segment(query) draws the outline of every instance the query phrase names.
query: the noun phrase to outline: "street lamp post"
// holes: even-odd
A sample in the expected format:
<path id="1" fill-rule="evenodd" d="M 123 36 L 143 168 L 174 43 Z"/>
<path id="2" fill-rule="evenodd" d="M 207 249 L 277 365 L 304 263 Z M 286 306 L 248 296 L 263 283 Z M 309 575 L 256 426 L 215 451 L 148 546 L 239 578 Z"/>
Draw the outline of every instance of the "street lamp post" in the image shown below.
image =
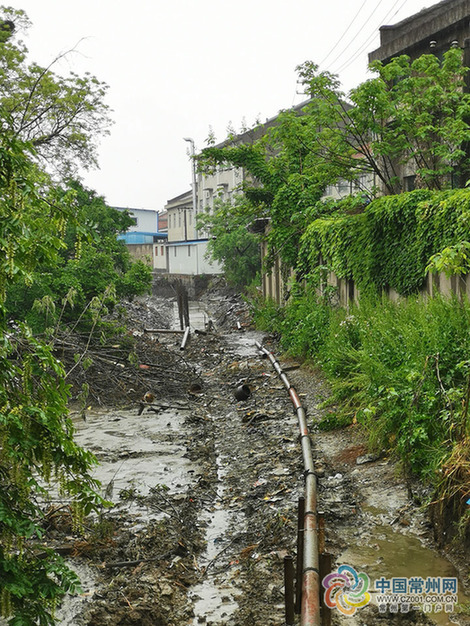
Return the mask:
<path id="1" fill-rule="evenodd" d="M 198 239 L 198 233 L 196 225 L 197 215 L 197 209 L 196 172 L 196 166 L 194 158 L 195 156 L 195 141 L 191 138 L 185 137 L 184 140 L 190 144 L 190 154 L 192 161 L 192 196 L 194 228 L 195 235 L 195 239 Z"/>

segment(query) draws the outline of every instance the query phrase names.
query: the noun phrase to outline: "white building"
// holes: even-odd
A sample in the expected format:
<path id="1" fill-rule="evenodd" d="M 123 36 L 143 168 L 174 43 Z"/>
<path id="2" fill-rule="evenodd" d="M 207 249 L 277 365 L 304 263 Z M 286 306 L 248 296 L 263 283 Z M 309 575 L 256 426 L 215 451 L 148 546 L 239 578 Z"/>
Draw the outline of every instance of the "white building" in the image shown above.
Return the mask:
<path id="1" fill-rule="evenodd" d="M 167 271 L 167 267 L 165 249 L 165 244 L 167 237 L 167 233 L 160 230 L 160 212 L 152 209 L 139 209 L 133 208 L 113 207 L 117 210 L 122 211 L 128 211 L 134 222 L 125 233 L 118 236 L 118 238 L 124 241 L 129 251 L 133 258 L 143 260 L 155 270 L 160 272 Z"/>
<path id="2" fill-rule="evenodd" d="M 193 195 L 191 190 L 168 201 L 165 207 L 168 217 L 168 239 L 166 245 L 166 265 L 168 273 L 175 275 L 199 275 L 204 274 L 209 275 L 222 274 L 222 269 L 219 263 L 210 261 L 207 257 L 207 247 L 208 241 L 207 234 L 198 232 L 196 228 L 196 219 L 193 203 Z"/>

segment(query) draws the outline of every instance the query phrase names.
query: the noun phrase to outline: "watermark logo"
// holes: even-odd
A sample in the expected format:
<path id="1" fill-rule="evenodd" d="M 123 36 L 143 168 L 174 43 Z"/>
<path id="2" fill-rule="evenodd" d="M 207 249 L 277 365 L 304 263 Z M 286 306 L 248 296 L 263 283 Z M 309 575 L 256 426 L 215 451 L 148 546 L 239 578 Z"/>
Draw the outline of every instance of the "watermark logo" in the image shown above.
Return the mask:
<path id="1" fill-rule="evenodd" d="M 426 613 L 453 612 L 458 600 L 458 581 L 456 577 L 429 577 L 425 579 L 419 576 L 407 577 L 396 577 L 389 579 L 383 577 L 375 581 L 376 601 L 380 612 L 384 613 L 388 611 L 392 613 L 406 613 L 415 608 L 420 609 Z"/>
<path id="2" fill-rule="evenodd" d="M 325 589 L 324 596 L 325 605 L 331 609 L 336 609 L 346 616 L 353 616 L 359 608 L 364 607 L 370 603 L 373 595 L 380 613 L 407 613 L 413 609 L 420 609 L 426 613 L 453 612 L 455 605 L 458 601 L 458 580 L 454 577 L 395 577 L 388 579 L 383 576 L 376 580 L 373 587 L 369 593 L 370 581 L 368 575 L 363 572 L 358 573 L 352 566 L 343 564 L 334 572 L 326 576 L 321 583 Z"/>
<path id="3" fill-rule="evenodd" d="M 346 565 L 341 565 L 336 572 L 331 573 L 323 579 L 322 584 L 325 589 L 324 598 L 326 606 L 332 609 L 336 608 L 344 615 L 353 616 L 358 608 L 366 606 L 372 598 L 368 592 L 370 582 L 368 575 L 362 572 L 358 574 L 352 566 Z"/>

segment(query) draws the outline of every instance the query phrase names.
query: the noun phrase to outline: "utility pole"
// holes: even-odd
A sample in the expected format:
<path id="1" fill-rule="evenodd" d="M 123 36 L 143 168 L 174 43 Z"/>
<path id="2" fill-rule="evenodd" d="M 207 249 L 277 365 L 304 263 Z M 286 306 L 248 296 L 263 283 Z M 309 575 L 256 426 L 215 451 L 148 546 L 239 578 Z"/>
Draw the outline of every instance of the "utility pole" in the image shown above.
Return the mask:
<path id="1" fill-rule="evenodd" d="M 197 214 L 197 193 L 196 170 L 196 166 L 194 158 L 195 156 L 195 141 L 191 138 L 185 137 L 183 141 L 190 143 L 190 154 L 192 162 L 192 197 L 193 211 L 193 215 L 195 234 L 195 239 L 198 240 L 198 231 L 196 226 Z"/>

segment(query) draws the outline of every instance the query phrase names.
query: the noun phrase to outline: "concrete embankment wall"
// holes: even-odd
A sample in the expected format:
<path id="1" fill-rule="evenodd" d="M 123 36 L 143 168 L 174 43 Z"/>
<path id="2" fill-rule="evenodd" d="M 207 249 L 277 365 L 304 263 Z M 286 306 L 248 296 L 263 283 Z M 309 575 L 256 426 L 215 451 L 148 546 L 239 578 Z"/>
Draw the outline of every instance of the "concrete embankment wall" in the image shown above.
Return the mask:
<path id="1" fill-rule="evenodd" d="M 152 294 L 156 296 L 165 297 L 176 297 L 176 292 L 175 287 L 178 282 L 182 284 L 188 291 L 189 298 L 197 298 L 207 287 L 210 281 L 213 277 L 209 275 L 203 275 L 167 274 L 163 275 L 154 271 L 152 289 Z"/>
<path id="2" fill-rule="evenodd" d="M 470 296 L 470 274 L 459 276 L 454 275 L 449 277 L 443 273 L 427 275 L 424 287 L 421 291 L 421 295 L 433 296 L 439 294 L 448 297 L 455 295 L 459 297 Z M 354 303 L 358 303 L 360 294 L 353 280 L 339 278 L 332 272 L 328 272 L 325 278 L 324 288 L 333 287 L 336 293 L 333 299 L 338 306 L 347 307 Z M 272 272 L 264 275 L 262 283 L 264 297 L 272 300 L 281 306 L 286 303 L 286 298 L 288 291 L 278 263 L 275 263 Z M 390 299 L 396 301 L 401 297 L 394 289 L 389 289 L 384 292 Z"/>

